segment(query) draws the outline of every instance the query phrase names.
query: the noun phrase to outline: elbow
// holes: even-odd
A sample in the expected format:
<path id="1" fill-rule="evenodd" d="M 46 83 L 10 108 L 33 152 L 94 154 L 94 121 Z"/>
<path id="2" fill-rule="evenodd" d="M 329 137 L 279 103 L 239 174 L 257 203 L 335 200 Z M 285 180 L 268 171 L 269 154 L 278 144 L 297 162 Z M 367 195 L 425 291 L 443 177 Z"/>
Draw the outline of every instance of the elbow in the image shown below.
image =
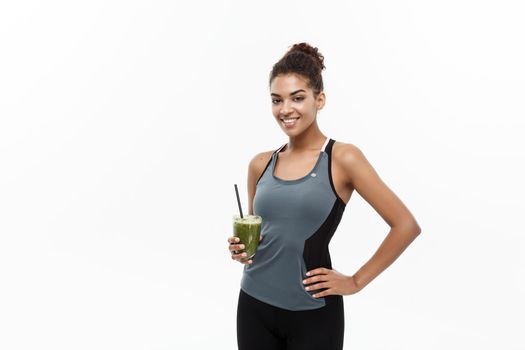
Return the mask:
<path id="1" fill-rule="evenodd" d="M 415 221 L 411 221 L 409 222 L 399 226 L 402 227 L 402 231 L 414 237 L 419 235 L 422 231 L 420 226 Z"/>
<path id="2" fill-rule="evenodd" d="M 420 226 L 416 223 L 414 223 L 411 227 L 410 231 L 414 236 L 418 236 L 422 231 Z"/>
<path id="3" fill-rule="evenodd" d="M 408 236 L 413 236 L 415 237 L 419 235 L 422 231 L 421 227 L 419 225 L 416 220 L 412 217 L 407 217 L 393 225 L 390 225 L 392 229 L 394 229 L 398 230 Z"/>

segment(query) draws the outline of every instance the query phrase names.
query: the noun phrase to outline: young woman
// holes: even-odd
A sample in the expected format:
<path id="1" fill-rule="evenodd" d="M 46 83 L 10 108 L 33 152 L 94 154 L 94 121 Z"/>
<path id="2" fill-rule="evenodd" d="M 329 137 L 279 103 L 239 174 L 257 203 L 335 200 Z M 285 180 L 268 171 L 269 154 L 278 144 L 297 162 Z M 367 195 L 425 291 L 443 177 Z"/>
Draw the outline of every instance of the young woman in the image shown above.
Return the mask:
<path id="1" fill-rule="evenodd" d="M 263 221 L 260 242 L 255 256 L 246 262 L 242 252 L 244 245 L 234 236 L 228 238 L 231 258 L 244 264 L 237 310 L 237 340 L 239 350 L 273 349 L 322 350 L 343 349 L 344 313 L 343 296 L 357 293 L 394 262 L 421 231 L 414 217 L 398 197 L 385 185 L 359 148 L 353 144 L 336 141 L 326 136 L 320 131 L 316 117 L 325 104 L 321 72 L 325 67 L 320 52 L 306 43 L 294 45 L 273 67 L 269 80 L 273 116 L 288 138 L 288 142 L 275 150 L 259 153 L 249 162 L 248 177 L 249 214 L 262 215 Z M 366 200 L 390 226 L 391 230 L 374 255 L 354 275 L 345 275 L 332 268 L 328 246 L 354 190 Z"/>

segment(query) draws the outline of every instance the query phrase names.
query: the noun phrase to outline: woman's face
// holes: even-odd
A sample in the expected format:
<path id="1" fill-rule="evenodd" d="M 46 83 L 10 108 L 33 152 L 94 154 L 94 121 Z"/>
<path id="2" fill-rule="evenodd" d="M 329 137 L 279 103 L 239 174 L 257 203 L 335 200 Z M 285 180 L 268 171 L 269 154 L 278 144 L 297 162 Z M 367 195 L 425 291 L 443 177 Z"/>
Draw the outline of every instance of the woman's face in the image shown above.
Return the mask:
<path id="1" fill-rule="evenodd" d="M 290 136 L 299 135 L 311 125 L 315 121 L 317 112 L 324 104 L 324 93 L 322 92 L 318 95 L 317 100 L 314 96 L 313 90 L 307 86 L 306 79 L 295 74 L 287 74 L 275 77 L 271 84 L 270 88 L 272 107 L 272 112 L 283 131 Z"/>

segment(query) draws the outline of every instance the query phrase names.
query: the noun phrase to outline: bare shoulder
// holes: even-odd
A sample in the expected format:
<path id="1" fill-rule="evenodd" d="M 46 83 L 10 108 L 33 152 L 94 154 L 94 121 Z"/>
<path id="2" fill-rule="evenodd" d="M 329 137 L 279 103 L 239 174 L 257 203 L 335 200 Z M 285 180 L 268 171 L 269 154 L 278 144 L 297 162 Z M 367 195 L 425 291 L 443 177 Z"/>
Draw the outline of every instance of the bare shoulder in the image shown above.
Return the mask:
<path id="1" fill-rule="evenodd" d="M 271 158 L 272 154 L 275 151 L 264 151 L 259 153 L 258 153 L 250 160 L 249 167 L 250 172 L 254 175 L 260 175 L 263 171 Z"/>
<path id="2" fill-rule="evenodd" d="M 271 158 L 273 151 L 265 151 L 256 154 L 250 161 L 249 164 L 247 184 L 248 194 L 248 213 L 253 215 L 253 202 L 256 190 L 257 181 L 261 176 Z"/>
<path id="3" fill-rule="evenodd" d="M 367 164 L 368 162 L 363 152 L 357 145 L 350 143 L 340 142 L 338 141 L 334 143 L 332 150 L 332 158 L 335 166 L 339 167 L 348 176 L 347 180 L 351 182 L 352 175 L 358 167 L 362 166 Z"/>
<path id="4" fill-rule="evenodd" d="M 365 157 L 362 151 L 357 145 L 351 143 L 347 143 L 338 141 L 334 143 L 332 151 L 333 153 L 333 158 L 340 162 L 345 163 L 352 162 L 357 160 L 361 157 Z"/>

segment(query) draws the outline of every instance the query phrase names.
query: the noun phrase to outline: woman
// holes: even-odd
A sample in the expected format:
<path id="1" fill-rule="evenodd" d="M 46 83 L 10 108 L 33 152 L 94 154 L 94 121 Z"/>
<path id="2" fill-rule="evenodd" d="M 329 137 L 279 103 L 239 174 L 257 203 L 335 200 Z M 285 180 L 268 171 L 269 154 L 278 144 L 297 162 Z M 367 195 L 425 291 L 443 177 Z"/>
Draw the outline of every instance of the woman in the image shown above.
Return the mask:
<path id="1" fill-rule="evenodd" d="M 321 72 L 324 67 L 323 56 L 306 42 L 294 45 L 273 67 L 269 79 L 273 116 L 288 138 L 288 142 L 275 150 L 259 153 L 250 161 L 248 175 L 249 214 L 261 215 L 263 219 L 260 243 L 255 256 L 251 260 L 244 259 L 244 245 L 235 237 L 228 237 L 230 254 L 233 259 L 245 264 L 242 278 L 237 311 L 237 339 L 239 349 L 302 349 L 343 349 L 344 313 L 343 296 L 354 294 L 361 290 L 394 261 L 421 231 L 415 219 L 403 203 L 383 182 L 357 146 L 333 140 L 320 131 L 316 117 L 325 104 Z M 345 207 L 355 189 L 392 228 L 373 257 L 353 275 L 345 275 L 332 268 L 328 245 L 339 223 Z"/>

